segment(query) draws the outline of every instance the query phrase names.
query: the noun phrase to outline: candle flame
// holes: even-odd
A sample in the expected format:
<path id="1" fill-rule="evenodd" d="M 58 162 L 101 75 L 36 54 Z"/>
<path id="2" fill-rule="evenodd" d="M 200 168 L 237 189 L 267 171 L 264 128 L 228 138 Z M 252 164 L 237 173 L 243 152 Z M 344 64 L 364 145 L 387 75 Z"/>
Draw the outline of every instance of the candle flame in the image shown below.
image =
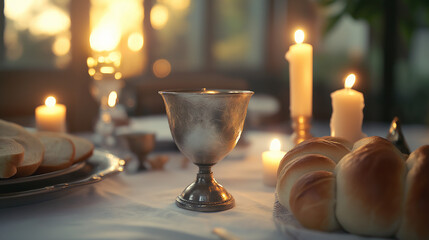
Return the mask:
<path id="1" fill-rule="evenodd" d="M 117 95 L 116 91 L 112 91 L 112 93 L 111 91 L 108 97 L 108 106 L 113 108 L 114 107 L 115 107 L 117 99 Z"/>
<path id="2" fill-rule="evenodd" d="M 345 88 L 349 89 L 352 88 L 356 80 L 356 78 L 355 74 L 349 74 L 346 79 L 345 82 Z"/>
<path id="3" fill-rule="evenodd" d="M 280 143 L 279 139 L 276 138 L 272 140 L 270 146 L 270 151 L 280 151 L 281 147 L 281 143 Z"/>
<path id="4" fill-rule="evenodd" d="M 299 31 L 298 29 L 295 33 L 295 40 L 297 44 L 298 42 L 298 44 L 303 42 L 304 41 L 304 37 L 305 35 L 303 31 L 299 29 Z"/>
<path id="5" fill-rule="evenodd" d="M 51 96 L 50 96 L 46 98 L 45 103 L 46 106 L 51 107 L 55 106 L 56 102 L 56 101 L 55 97 Z"/>

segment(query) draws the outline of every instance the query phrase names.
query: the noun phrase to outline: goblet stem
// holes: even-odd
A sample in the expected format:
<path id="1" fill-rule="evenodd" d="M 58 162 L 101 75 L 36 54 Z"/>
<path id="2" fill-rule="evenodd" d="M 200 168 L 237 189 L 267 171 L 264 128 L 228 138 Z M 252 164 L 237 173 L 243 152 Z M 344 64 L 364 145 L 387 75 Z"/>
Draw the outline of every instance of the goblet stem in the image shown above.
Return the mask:
<path id="1" fill-rule="evenodd" d="M 144 163 L 146 162 L 147 158 L 147 154 L 142 154 L 138 156 L 138 164 L 137 171 L 143 171 L 147 170 L 147 168 Z"/>
<path id="2" fill-rule="evenodd" d="M 212 173 L 211 169 L 212 165 L 198 165 L 199 169 L 198 175 L 199 174 L 210 174 Z"/>
<path id="3" fill-rule="evenodd" d="M 195 182 L 198 184 L 217 184 L 213 176 L 213 172 L 211 171 L 211 167 L 213 166 L 197 166 L 199 167 L 199 171 L 197 174 L 197 178 Z"/>

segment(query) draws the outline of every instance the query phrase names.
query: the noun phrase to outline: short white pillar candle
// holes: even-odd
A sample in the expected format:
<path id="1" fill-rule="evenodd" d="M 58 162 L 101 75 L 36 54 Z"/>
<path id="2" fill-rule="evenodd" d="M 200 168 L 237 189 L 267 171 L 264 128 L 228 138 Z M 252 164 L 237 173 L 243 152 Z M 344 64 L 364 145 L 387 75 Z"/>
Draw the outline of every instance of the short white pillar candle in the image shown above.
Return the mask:
<path id="1" fill-rule="evenodd" d="M 281 144 L 279 140 L 277 139 L 273 139 L 270 145 L 270 150 L 262 153 L 263 169 L 263 181 L 265 185 L 272 186 L 276 186 L 277 178 L 277 170 L 280 162 L 283 157 L 286 153 L 286 152 L 280 150 L 281 148 Z"/>
<path id="2" fill-rule="evenodd" d="M 66 106 L 62 104 L 56 104 L 56 100 L 52 95 L 45 100 L 45 105 L 38 106 L 35 110 L 36 120 L 36 126 L 38 131 L 66 132 Z"/>

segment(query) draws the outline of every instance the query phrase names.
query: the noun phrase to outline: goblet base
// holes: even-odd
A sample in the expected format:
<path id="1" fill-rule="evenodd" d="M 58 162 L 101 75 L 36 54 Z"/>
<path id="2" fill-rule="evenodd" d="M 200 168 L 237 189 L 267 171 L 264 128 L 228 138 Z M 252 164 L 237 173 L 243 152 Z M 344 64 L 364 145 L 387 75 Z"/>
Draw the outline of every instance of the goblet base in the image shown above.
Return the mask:
<path id="1" fill-rule="evenodd" d="M 180 196 L 179 195 L 176 199 L 176 205 L 181 208 L 194 211 L 205 212 L 216 212 L 221 211 L 228 210 L 234 207 L 235 205 L 235 201 L 233 197 L 232 197 L 228 200 L 225 202 L 199 202 L 189 201 L 184 199 Z"/>
<path id="2" fill-rule="evenodd" d="M 200 171 L 197 175 L 197 180 L 188 186 L 176 199 L 176 205 L 181 208 L 194 211 L 207 212 L 214 212 L 226 210 L 233 208 L 235 205 L 235 201 L 231 194 L 229 194 L 223 186 L 217 183 L 213 177 L 213 173 L 211 172 L 209 168 L 203 170 L 200 165 Z"/>

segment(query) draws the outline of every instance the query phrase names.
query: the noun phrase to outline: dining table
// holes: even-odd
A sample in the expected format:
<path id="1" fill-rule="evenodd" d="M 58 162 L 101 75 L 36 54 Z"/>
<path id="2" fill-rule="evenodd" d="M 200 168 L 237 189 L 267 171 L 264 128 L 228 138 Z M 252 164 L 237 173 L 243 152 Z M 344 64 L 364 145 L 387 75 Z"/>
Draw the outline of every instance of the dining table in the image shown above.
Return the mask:
<path id="1" fill-rule="evenodd" d="M 272 138 L 279 138 L 283 145 L 282 150 L 287 151 L 293 146 L 286 126 L 284 131 L 253 129 L 245 129 L 242 136 L 245 144 L 239 144 L 228 156 L 213 167 L 214 176 L 219 183 L 224 186 L 234 198 L 236 203 L 235 207 L 229 210 L 209 213 L 185 210 L 176 206 L 175 199 L 187 185 L 194 181 L 198 168 L 191 163 L 186 164 L 186 159 L 174 146 L 166 115 L 157 115 L 131 118 L 128 126 L 121 128 L 130 131 L 155 133 L 157 143 L 170 143 L 156 149 L 147 157 L 153 159 L 159 156 L 167 157 L 168 161 L 163 169 L 137 172 L 125 170 L 96 183 L 65 190 L 59 195 L 43 201 L 29 202 L 16 206 L 0 208 L 0 239 L 124 239 L 292 239 L 275 222 L 273 215 L 275 199 L 275 187 L 267 186 L 263 184 L 263 166 L 261 156 L 262 152 L 268 150 Z M 422 125 L 403 125 L 403 131 L 411 150 L 429 142 L 429 127 Z M 389 123 L 364 123 L 363 130 L 368 136 L 386 136 L 389 128 Z M 128 165 L 137 159 L 118 140 L 118 146 L 106 149 L 121 158 L 128 158 Z M 312 135 L 317 136 L 329 135 L 329 123 L 316 121 L 312 125 Z M 305 239 L 296 235 L 293 239 Z"/>

